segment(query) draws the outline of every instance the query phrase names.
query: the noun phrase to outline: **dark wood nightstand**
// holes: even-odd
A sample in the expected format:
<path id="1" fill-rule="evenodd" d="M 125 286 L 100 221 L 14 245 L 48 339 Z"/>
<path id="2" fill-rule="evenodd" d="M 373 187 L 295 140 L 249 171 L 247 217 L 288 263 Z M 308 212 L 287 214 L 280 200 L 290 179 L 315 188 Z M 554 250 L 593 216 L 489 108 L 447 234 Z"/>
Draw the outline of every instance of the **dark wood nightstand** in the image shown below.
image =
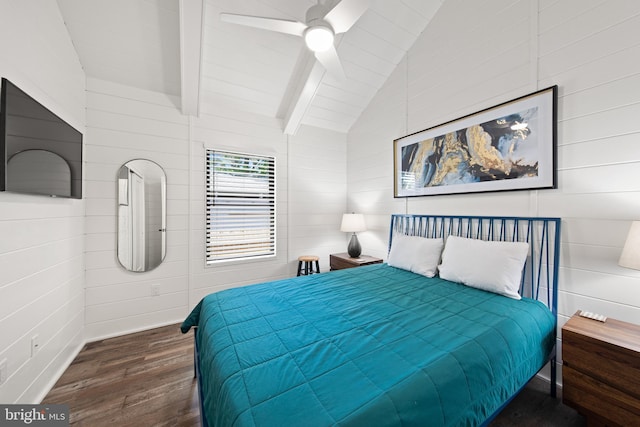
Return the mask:
<path id="1" fill-rule="evenodd" d="M 563 402 L 575 409 L 587 418 L 589 425 L 623 426 L 638 425 L 640 421 L 640 326 L 612 319 L 602 322 L 582 317 L 577 313 L 562 327 L 563 391 Z"/>
<path id="2" fill-rule="evenodd" d="M 352 258 L 346 253 L 340 253 L 336 254 L 330 254 L 330 270 L 337 270 L 349 268 L 359 267 L 365 265 L 376 264 L 384 262 L 382 259 L 365 255 L 361 255 L 360 257 L 356 258 Z"/>

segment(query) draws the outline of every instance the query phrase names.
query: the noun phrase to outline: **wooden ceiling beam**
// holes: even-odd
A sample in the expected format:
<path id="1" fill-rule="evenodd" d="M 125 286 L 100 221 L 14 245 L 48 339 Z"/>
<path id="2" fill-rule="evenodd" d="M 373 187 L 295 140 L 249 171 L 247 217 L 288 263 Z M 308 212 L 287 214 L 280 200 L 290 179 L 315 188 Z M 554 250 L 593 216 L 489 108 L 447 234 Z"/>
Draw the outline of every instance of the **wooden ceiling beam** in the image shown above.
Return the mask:
<path id="1" fill-rule="evenodd" d="M 316 94 L 326 70 L 312 56 L 308 65 L 300 75 L 290 100 L 283 124 L 283 132 L 288 135 L 295 135 Z"/>

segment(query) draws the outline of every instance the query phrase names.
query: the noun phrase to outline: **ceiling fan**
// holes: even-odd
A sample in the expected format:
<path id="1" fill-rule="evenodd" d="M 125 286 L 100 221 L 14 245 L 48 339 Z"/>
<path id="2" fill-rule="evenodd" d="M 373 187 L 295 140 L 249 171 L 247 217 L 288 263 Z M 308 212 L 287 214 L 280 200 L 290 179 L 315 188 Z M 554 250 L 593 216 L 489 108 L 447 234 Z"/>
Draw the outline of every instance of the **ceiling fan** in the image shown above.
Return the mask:
<path id="1" fill-rule="evenodd" d="M 330 74 L 335 78 L 342 80 L 346 78 L 334 44 L 335 35 L 348 31 L 369 7 L 372 0 L 342 0 L 330 10 L 318 0 L 318 4 L 309 8 L 306 13 L 305 23 L 297 21 L 263 17 L 225 13 L 220 14 L 221 21 L 299 36 L 304 38 L 306 46 L 313 52 L 315 57 Z"/>

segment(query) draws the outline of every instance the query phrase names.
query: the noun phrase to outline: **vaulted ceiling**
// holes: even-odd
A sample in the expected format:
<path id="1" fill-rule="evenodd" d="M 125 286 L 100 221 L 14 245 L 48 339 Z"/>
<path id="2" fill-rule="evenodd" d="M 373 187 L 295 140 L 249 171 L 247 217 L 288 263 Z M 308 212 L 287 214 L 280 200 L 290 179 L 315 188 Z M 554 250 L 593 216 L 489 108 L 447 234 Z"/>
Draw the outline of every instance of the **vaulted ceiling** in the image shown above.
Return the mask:
<path id="1" fill-rule="evenodd" d="M 196 115 L 210 104 L 282 119 L 284 133 L 292 134 L 303 124 L 345 132 L 351 127 L 436 12 L 443 0 L 372 0 L 371 5 L 352 28 L 336 38 L 336 48 L 346 76 L 344 80 L 334 78 L 317 62 L 300 37 L 223 22 L 219 13 L 231 13 L 292 20 L 304 22 L 307 9 L 316 4 L 316 0 L 58 0 L 60 9 L 87 76 L 154 91 L 181 96 L 183 112 Z M 328 9 L 337 4 L 338 0 L 325 0 Z"/>

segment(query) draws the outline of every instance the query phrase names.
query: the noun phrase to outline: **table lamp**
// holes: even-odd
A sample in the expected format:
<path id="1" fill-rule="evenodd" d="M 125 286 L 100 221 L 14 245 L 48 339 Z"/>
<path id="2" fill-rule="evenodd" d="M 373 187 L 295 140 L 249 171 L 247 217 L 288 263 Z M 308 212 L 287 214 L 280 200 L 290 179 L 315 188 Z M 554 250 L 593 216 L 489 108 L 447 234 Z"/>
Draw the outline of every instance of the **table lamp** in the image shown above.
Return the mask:
<path id="1" fill-rule="evenodd" d="M 361 246 L 358 240 L 356 232 L 366 231 L 366 227 L 363 214 L 358 214 L 352 213 L 350 214 L 343 214 L 340 230 L 343 232 L 352 232 L 353 234 L 348 246 L 348 253 L 351 258 L 358 258 L 361 253 Z"/>
<path id="2" fill-rule="evenodd" d="M 633 269 L 640 270 L 640 221 L 633 221 L 630 229 L 618 263 L 620 266 Z"/>

